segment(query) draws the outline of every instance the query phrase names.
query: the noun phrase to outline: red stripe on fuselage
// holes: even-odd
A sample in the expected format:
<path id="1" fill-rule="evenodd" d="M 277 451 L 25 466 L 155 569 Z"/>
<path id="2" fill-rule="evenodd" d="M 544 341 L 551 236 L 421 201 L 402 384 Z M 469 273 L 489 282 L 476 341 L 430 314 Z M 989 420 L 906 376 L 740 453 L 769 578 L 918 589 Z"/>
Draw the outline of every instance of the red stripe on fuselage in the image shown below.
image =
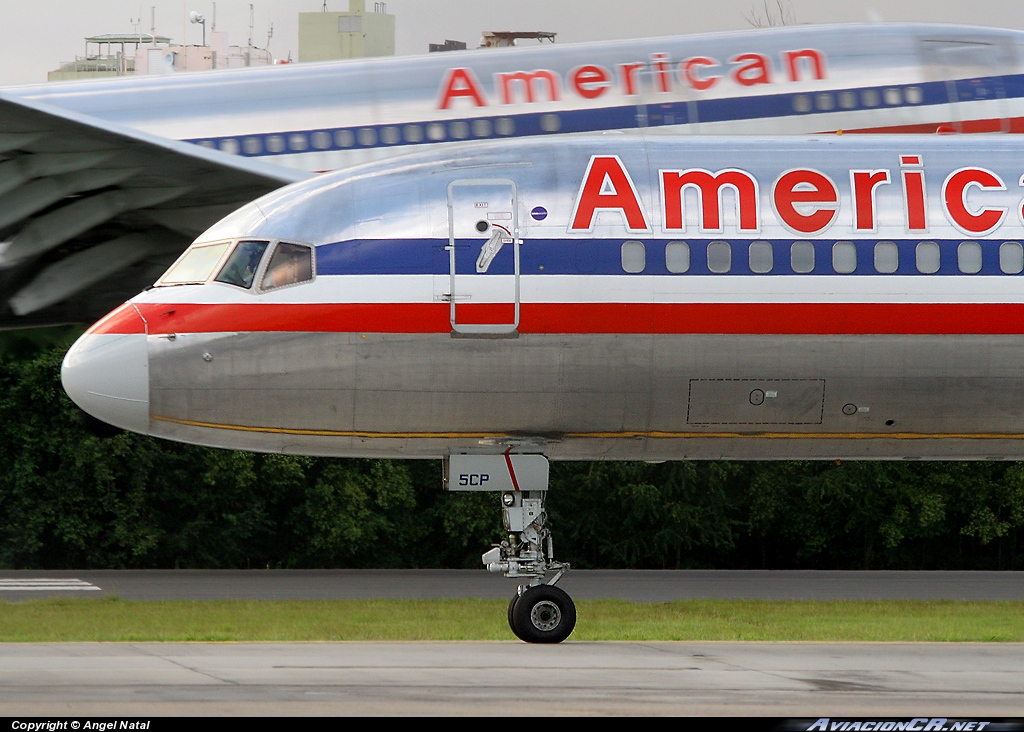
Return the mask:
<path id="1" fill-rule="evenodd" d="M 150 334 L 218 332 L 383 332 L 428 333 L 449 331 L 449 305 L 444 303 L 363 304 L 359 303 L 271 304 L 166 304 L 140 303 L 138 307 L 150 325 Z"/>
<path id="2" fill-rule="evenodd" d="M 132 303 L 124 303 L 91 326 L 85 333 L 90 334 L 146 334 L 146 324 Z"/>
<path id="3" fill-rule="evenodd" d="M 965 134 L 992 133 L 1007 133 L 1016 134 L 1024 132 L 1024 117 L 1013 117 L 1011 118 L 995 118 L 939 123 L 934 122 L 851 129 L 844 129 L 843 133 L 896 134 L 933 134 L 938 132 L 940 128 L 948 128 L 954 132 Z"/>
<path id="4" fill-rule="evenodd" d="M 524 333 L 791 334 L 845 335 L 854 334 L 1024 334 L 1024 303 L 548 303 L 522 304 L 519 331 Z M 447 333 L 451 330 L 448 303 L 268 304 L 149 304 L 137 305 L 149 325 L 149 335 L 176 333 L 253 332 Z M 468 323 L 507 322 L 508 305 L 459 304 L 459 321 Z"/>

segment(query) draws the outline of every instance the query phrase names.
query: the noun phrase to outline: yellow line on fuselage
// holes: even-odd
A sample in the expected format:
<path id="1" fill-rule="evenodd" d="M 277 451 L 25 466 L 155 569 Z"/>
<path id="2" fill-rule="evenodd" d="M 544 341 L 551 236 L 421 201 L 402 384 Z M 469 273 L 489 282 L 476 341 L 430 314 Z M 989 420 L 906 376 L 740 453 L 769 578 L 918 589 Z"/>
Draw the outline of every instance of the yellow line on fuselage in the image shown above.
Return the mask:
<path id="1" fill-rule="evenodd" d="M 935 439 L 1004 440 L 1024 440 L 1024 433 L 978 433 L 852 432 L 848 433 L 782 432 L 758 432 L 754 433 L 726 432 L 615 431 L 596 432 L 568 432 L 550 436 L 554 440 L 571 438 L 614 439 L 645 438 L 660 439 L 697 439 L 704 438 L 727 439 L 795 439 L 854 440 L 877 439 L 923 440 Z M 466 439 L 505 438 L 516 439 L 524 436 L 501 432 L 381 432 L 301 429 L 294 428 L 233 425 L 180 419 L 155 415 L 151 415 L 152 420 L 193 427 L 261 433 L 310 436 L 392 439 Z"/>

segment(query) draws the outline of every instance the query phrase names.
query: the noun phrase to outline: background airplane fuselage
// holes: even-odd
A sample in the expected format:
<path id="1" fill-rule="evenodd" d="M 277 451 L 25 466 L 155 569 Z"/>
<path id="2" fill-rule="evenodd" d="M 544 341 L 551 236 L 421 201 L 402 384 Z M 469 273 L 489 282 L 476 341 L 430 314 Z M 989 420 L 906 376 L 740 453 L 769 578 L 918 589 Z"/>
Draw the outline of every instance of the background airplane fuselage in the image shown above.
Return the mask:
<path id="1" fill-rule="evenodd" d="M 831 131 L 934 132 L 941 124 L 966 133 L 1024 131 L 1024 34 L 1016 31 L 937 25 L 853 25 L 805 26 L 725 33 L 271 67 L 21 87 L 7 92 L 155 134 L 310 171 L 334 170 L 417 148 L 471 140 L 508 138 L 571 132 L 642 128 L 678 134 L 796 134 Z"/>
<path id="2" fill-rule="evenodd" d="M 456 156 L 439 152 L 365 166 L 286 188 L 238 211 L 194 244 L 240 239 L 298 242 L 315 246 L 315 278 L 302 284 L 264 291 L 217 283 L 153 288 L 92 329 L 69 355 L 64 372 L 87 373 L 89 352 L 131 338 L 145 370 L 144 411 L 133 429 L 166 438 L 232 448 L 328 455 L 436 457 L 452 452 L 493 451 L 510 446 L 560 459 L 803 458 L 1019 458 L 1024 450 L 1024 248 L 1022 147 L 1013 137 L 879 137 L 684 139 L 612 135 L 468 148 Z M 489 242 L 502 244 L 487 262 L 483 254 Z"/>

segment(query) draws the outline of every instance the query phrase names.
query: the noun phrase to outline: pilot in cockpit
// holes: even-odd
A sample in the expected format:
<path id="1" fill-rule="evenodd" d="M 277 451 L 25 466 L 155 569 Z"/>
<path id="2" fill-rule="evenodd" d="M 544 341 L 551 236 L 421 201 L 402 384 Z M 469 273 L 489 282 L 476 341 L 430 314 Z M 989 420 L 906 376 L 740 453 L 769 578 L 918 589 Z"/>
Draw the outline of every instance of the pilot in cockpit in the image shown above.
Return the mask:
<path id="1" fill-rule="evenodd" d="M 281 242 L 274 253 L 268 266 L 261 285 L 264 290 L 270 289 L 308 280 L 312 278 L 312 271 L 311 254 L 309 248 Z"/>
<path id="2" fill-rule="evenodd" d="M 265 242 L 240 242 L 216 280 L 236 285 L 249 289 L 251 285 L 267 245 Z"/>

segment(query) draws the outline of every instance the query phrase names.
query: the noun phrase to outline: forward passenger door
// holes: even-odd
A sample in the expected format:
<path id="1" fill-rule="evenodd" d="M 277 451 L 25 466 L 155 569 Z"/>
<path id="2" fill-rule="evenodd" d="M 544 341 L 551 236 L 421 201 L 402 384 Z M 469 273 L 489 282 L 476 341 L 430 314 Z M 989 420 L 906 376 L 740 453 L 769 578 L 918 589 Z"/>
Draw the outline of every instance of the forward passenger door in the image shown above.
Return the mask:
<path id="1" fill-rule="evenodd" d="M 449 259 L 449 279 L 450 319 L 453 332 L 464 334 L 500 334 L 517 332 L 520 313 L 520 248 L 517 187 L 514 181 L 507 179 L 464 179 L 451 182 L 448 187 Z"/>

